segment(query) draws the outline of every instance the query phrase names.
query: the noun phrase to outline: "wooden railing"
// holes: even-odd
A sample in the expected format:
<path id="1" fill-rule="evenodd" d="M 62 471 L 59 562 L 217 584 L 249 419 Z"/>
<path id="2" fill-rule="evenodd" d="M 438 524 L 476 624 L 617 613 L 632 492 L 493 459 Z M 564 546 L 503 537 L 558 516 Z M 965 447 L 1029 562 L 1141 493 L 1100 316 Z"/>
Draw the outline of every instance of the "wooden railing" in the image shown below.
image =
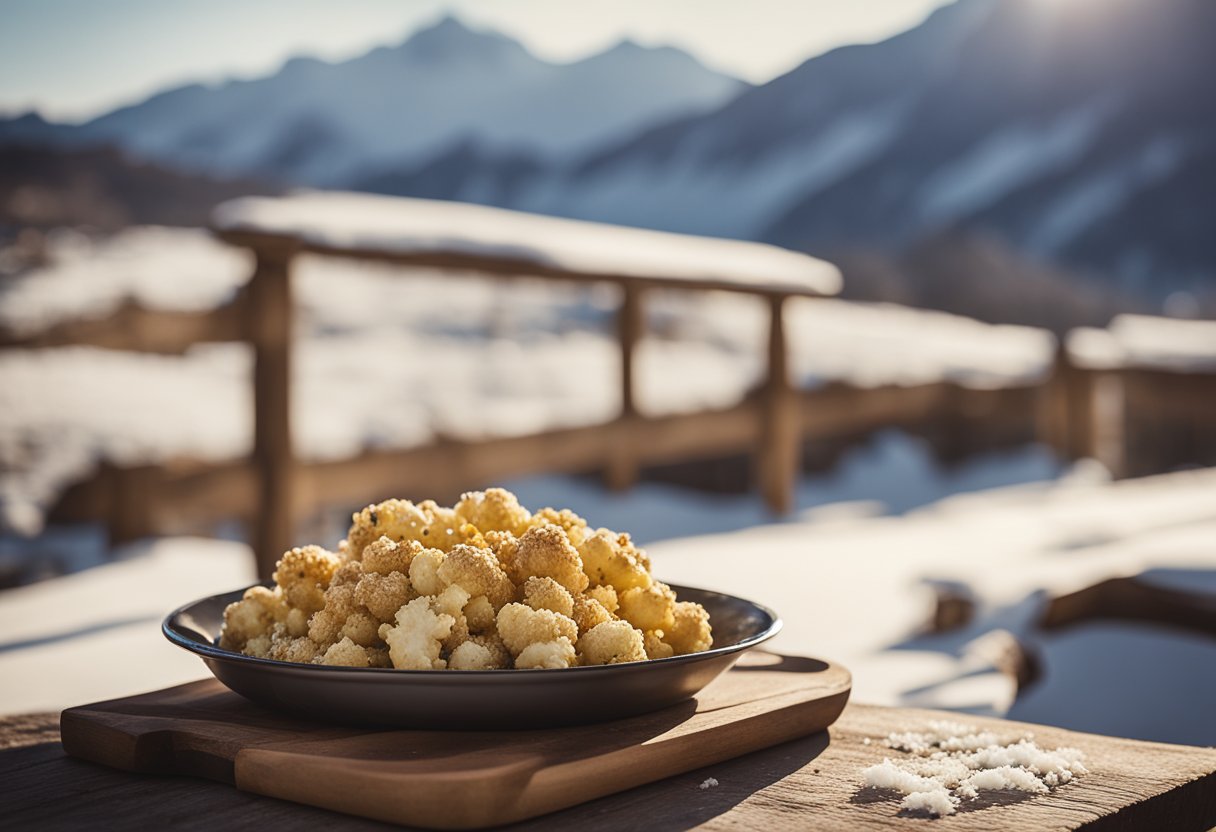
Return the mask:
<path id="1" fill-rule="evenodd" d="M 72 343 L 146 352 L 180 353 L 198 342 L 244 341 L 254 349 L 255 430 L 252 457 L 220 463 L 170 459 L 150 466 L 105 467 L 95 476 L 70 488 L 51 510 L 51 521 L 103 520 L 115 542 L 148 534 L 201 529 L 225 517 L 249 522 L 261 574 L 268 575 L 280 553 L 294 543 L 297 520 L 325 506 L 349 506 L 391 495 L 455 498 L 462 490 L 532 473 L 601 471 L 611 488 L 628 488 L 643 467 L 748 453 L 753 458 L 760 492 L 775 513 L 791 509 L 804 442 L 854 436 L 889 427 L 943 430 L 964 449 L 984 447 L 983 435 L 1000 436 L 1003 424 L 1019 436 L 1043 438 L 1067 457 L 1097 456 L 1118 473 L 1145 471 L 1142 433 L 1132 429 L 1138 420 L 1178 427 L 1181 413 L 1191 413 L 1188 430 L 1212 443 L 1216 392 L 1212 377 L 1181 377 L 1132 369 L 1090 370 L 1077 366 L 1062 349 L 1049 380 L 978 391 L 947 382 L 861 388 L 838 383 L 814 390 L 795 390 L 790 377 L 785 311 L 788 299 L 823 294 L 813 281 L 755 279 L 747 275 L 665 277 L 572 268 L 492 254 L 323 243 L 309 236 L 228 226 L 216 230 L 223 241 L 253 250 L 256 265 L 248 285 L 227 304 L 207 313 L 158 312 L 128 303 L 107 319 L 71 321 L 27 338 L 0 341 L 0 346 L 46 347 Z M 290 403 L 294 314 L 291 270 L 298 256 L 308 253 L 507 278 L 523 277 L 616 285 L 621 299 L 615 328 L 621 363 L 619 414 L 607 423 L 558 429 L 525 436 L 460 439 L 442 436 L 426 446 L 366 452 L 349 459 L 319 462 L 300 459 L 295 450 Z M 768 305 L 767 368 L 760 386 L 735 406 L 657 417 L 643 413 L 637 404 L 635 353 L 644 335 L 646 296 L 654 289 L 735 292 L 764 299 Z"/>

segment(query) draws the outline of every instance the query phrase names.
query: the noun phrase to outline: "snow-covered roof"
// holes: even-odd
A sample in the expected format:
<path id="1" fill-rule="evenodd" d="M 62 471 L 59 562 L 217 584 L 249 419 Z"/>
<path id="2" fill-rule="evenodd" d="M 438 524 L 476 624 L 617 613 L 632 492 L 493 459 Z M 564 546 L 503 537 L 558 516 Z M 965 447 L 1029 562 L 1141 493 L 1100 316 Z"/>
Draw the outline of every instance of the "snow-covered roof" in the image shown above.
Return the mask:
<path id="1" fill-rule="evenodd" d="M 809 295 L 834 295 L 841 287 L 840 271 L 830 263 L 797 252 L 759 243 L 678 234 L 551 217 L 472 204 L 349 193 L 303 191 L 284 197 L 246 197 L 221 204 L 213 214 L 213 226 L 219 233 L 249 233 L 296 239 L 308 248 L 336 253 L 376 252 L 397 257 L 449 255 L 458 261 L 456 265 L 474 269 L 478 261 L 517 264 L 522 272 L 554 277 L 561 273 L 689 284 L 693 287 L 774 292 Z"/>
<path id="2" fill-rule="evenodd" d="M 1105 329 L 1081 328 L 1069 333 L 1067 346 L 1072 359 L 1080 366 L 1092 369 L 1135 368 L 1170 370 L 1188 372 L 1216 372 L 1216 321 L 1192 320 L 1139 315 L 1120 315 Z"/>

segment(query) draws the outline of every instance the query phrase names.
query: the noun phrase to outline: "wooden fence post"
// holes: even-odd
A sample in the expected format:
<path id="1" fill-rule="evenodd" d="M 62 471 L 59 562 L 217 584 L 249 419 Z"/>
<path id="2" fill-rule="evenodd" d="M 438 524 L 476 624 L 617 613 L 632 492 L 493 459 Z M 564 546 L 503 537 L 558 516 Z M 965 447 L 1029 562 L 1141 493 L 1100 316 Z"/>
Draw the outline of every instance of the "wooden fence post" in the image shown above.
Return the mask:
<path id="1" fill-rule="evenodd" d="M 770 298 L 770 317 L 768 351 L 768 372 L 762 391 L 761 447 L 759 451 L 759 472 L 762 495 L 770 508 L 777 513 L 787 513 L 793 508 L 794 490 L 801 462 L 800 449 L 801 434 L 797 398 L 791 383 L 788 362 L 788 347 L 784 322 L 785 295 L 775 295 Z"/>
<path id="2" fill-rule="evenodd" d="M 276 561 L 291 545 L 294 537 L 295 471 L 291 434 L 290 391 L 292 323 L 293 309 L 290 276 L 291 250 L 266 248 L 256 249 L 256 268 L 249 286 L 248 336 L 255 351 L 254 376 L 255 431 L 253 457 L 260 479 L 259 488 L 260 504 L 255 518 L 253 540 L 259 578 L 265 580 L 273 573 Z"/>
<path id="3" fill-rule="evenodd" d="M 636 401 L 636 373 L 635 366 L 636 348 L 645 332 L 645 314 L 642 288 L 627 282 L 622 285 L 623 297 L 617 315 L 617 333 L 621 359 L 621 412 L 612 431 L 613 446 L 609 449 L 605 471 L 606 483 L 611 490 L 623 491 L 635 483 L 638 475 L 635 428 L 638 411 Z"/>

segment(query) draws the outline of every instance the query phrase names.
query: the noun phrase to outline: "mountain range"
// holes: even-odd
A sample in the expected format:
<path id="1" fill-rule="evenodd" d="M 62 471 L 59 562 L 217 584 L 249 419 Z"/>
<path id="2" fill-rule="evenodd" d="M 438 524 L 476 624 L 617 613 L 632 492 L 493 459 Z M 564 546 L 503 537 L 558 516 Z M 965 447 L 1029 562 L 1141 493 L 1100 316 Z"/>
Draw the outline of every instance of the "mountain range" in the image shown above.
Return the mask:
<path id="1" fill-rule="evenodd" d="M 1216 295 L 1216 138 L 1216 4 L 1208 0 L 954 0 L 906 32 L 881 42 L 835 49 L 755 88 L 706 68 L 684 52 L 626 44 L 564 66 L 540 61 L 511 39 L 447 19 L 401 43 L 340 64 L 298 58 L 265 79 L 176 89 L 78 126 L 50 125 L 33 115 L 0 123 L 0 141 L 115 144 L 131 154 L 191 171 L 486 203 L 554 214 L 704 234 L 758 239 L 822 254 L 861 249 L 898 255 L 926 240 L 964 233 L 998 240 L 1023 256 L 1092 274 L 1120 291 L 1160 300 L 1174 291 Z"/>
<path id="2" fill-rule="evenodd" d="M 214 176 L 256 175 L 263 178 L 319 186 L 343 185 L 368 170 L 416 163 L 460 142 L 473 141 L 505 151 L 535 153 L 550 161 L 569 158 L 672 117 L 718 106 L 745 87 L 746 83 L 706 68 L 688 54 L 673 48 L 646 48 L 627 40 L 610 49 L 574 63 L 556 64 L 538 59 L 517 42 L 497 33 L 473 30 L 449 16 L 393 47 L 379 47 L 355 59 L 334 63 L 307 57 L 294 58 L 269 77 L 206 86 L 197 84 L 172 89 L 78 125 L 50 125 L 34 113 L 0 124 L 0 140 L 41 142 L 69 146 L 112 143 L 138 158 Z"/>

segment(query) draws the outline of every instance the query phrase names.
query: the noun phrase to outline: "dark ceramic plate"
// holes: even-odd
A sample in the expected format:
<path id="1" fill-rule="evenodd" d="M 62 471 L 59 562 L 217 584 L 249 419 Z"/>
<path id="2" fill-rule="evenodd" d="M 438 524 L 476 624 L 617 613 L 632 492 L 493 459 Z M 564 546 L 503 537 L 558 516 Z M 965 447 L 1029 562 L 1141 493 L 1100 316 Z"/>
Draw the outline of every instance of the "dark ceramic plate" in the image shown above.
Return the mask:
<path id="1" fill-rule="evenodd" d="M 422 728 L 501 729 L 552 727 L 616 719 L 661 709 L 689 698 L 734 665 L 742 652 L 775 636 L 782 624 L 773 611 L 749 601 L 716 592 L 672 585 L 680 600 L 699 602 L 709 611 L 714 639 L 709 651 L 651 661 L 553 670 L 431 671 L 316 666 L 249 657 L 217 646 L 225 606 L 243 597 L 244 589 L 209 597 L 179 608 L 165 619 L 161 630 L 171 642 L 200 656 L 216 678 L 235 692 L 261 705 L 324 721 Z"/>

